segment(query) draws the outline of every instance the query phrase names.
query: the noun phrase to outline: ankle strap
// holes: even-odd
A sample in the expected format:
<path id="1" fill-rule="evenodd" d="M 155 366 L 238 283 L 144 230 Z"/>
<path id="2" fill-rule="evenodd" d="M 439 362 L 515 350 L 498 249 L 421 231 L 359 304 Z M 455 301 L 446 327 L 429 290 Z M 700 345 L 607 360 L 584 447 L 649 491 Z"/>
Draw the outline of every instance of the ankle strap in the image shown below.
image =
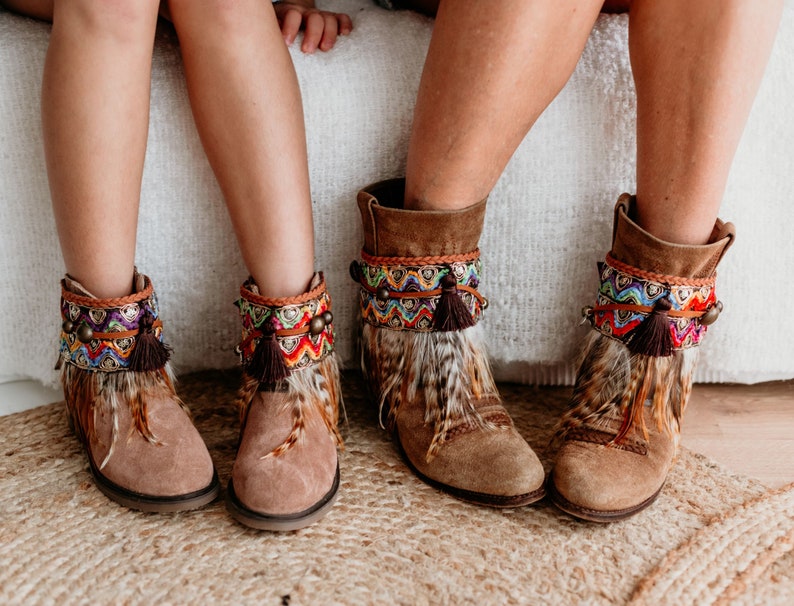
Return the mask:
<path id="1" fill-rule="evenodd" d="M 477 324 L 488 302 L 477 290 L 480 282 L 481 266 L 478 249 L 467 254 L 433 257 L 410 258 L 400 257 L 375 257 L 362 251 L 362 260 L 353 262 L 350 267 L 351 278 L 360 284 L 360 302 L 362 319 L 371 325 L 396 330 L 406 330 L 423 332 L 436 331 L 452 331 L 470 327 Z"/>
<path id="2" fill-rule="evenodd" d="M 714 322 L 722 309 L 722 303 L 717 300 L 714 287 L 716 276 L 706 279 L 687 279 L 650 273 L 620 262 L 608 255 L 605 261 L 598 264 L 601 283 L 598 293 L 596 304 L 583 310 L 585 317 L 596 330 L 627 345 L 632 352 L 658 357 L 668 356 L 676 351 L 698 346 L 706 332 L 708 326 Z"/>
<path id="3" fill-rule="evenodd" d="M 236 303 L 239 309 L 242 323 L 242 339 L 235 351 L 240 357 L 241 363 L 249 375 L 266 384 L 276 383 L 287 377 L 291 372 L 312 366 L 331 354 L 334 348 L 333 316 L 331 312 L 331 302 L 322 273 L 318 273 L 318 285 L 303 295 L 288 299 L 269 299 L 257 294 L 255 285 L 251 279 L 241 286 L 241 297 Z"/>
<path id="4" fill-rule="evenodd" d="M 149 278 L 143 275 L 144 286 L 140 291 L 126 297 L 113 299 L 99 299 L 70 292 L 63 282 L 61 303 L 62 329 L 57 369 L 64 363 L 89 371 L 99 372 L 134 371 L 150 371 L 162 369 L 170 357 L 170 348 L 163 343 L 162 328 L 156 296 Z"/>

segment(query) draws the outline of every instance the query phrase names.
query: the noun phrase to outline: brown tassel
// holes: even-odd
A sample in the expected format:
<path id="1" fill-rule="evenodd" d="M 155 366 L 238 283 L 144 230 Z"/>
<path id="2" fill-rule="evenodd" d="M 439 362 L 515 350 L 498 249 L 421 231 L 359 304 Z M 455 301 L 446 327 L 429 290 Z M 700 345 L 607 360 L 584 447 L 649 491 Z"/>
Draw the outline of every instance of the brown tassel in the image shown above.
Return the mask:
<path id="1" fill-rule="evenodd" d="M 456 331 L 471 327 L 475 325 L 470 312 L 461 297 L 459 296 L 457 288 L 457 282 L 454 276 L 450 273 L 441 279 L 442 293 L 435 310 L 434 321 L 434 328 L 439 331 Z"/>
<path id="2" fill-rule="evenodd" d="M 666 357 L 673 354 L 673 346 L 668 313 L 671 308 L 671 302 L 664 297 L 656 303 L 652 311 L 634 331 L 631 339 L 627 345 L 632 354 L 642 354 L 653 357 Z"/>
<path id="3" fill-rule="evenodd" d="M 163 368 L 170 358 L 171 348 L 158 339 L 153 328 L 154 318 L 150 311 L 146 310 L 139 323 L 139 333 L 136 338 L 135 346 L 130 356 L 129 370 L 141 372 L 154 371 Z"/>
<path id="4" fill-rule="evenodd" d="M 257 343 L 252 356 L 246 367 L 246 371 L 249 375 L 266 384 L 273 384 L 285 379 L 289 376 L 290 372 L 285 362 L 283 353 L 276 337 L 275 329 L 271 327 L 269 331 L 262 336 Z"/>

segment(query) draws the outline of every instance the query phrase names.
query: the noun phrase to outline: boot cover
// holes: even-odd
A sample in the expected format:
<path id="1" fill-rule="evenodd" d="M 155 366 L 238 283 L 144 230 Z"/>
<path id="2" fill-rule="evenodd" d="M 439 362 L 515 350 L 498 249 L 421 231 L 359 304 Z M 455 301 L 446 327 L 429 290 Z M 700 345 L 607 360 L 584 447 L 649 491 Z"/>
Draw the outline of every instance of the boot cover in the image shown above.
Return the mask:
<path id="1" fill-rule="evenodd" d="M 135 272 L 133 295 L 114 299 L 97 299 L 68 275 L 62 282 L 61 314 L 63 320 L 58 364 L 70 420 L 87 453 L 91 470 L 99 489 L 110 498 L 127 507 L 144 511 L 166 512 L 198 508 L 214 500 L 219 495 L 219 484 L 212 461 L 204 443 L 191 421 L 187 408 L 174 391 L 174 378 L 168 361 L 170 350 L 162 341 L 162 327 L 155 294 L 149 278 Z"/>
<path id="2" fill-rule="evenodd" d="M 333 318 L 330 299 L 322 273 L 317 273 L 307 293 L 297 297 L 273 299 L 262 297 L 252 279 L 243 284 L 238 305 L 243 325 L 242 340 L 237 349 L 243 366 L 243 382 L 238 399 L 241 421 L 241 438 L 227 493 L 227 508 L 233 517 L 246 526 L 267 530 L 297 530 L 321 518 L 330 510 L 336 497 L 340 482 L 337 449 L 343 444 L 337 429 L 341 396 L 338 367 L 334 351 Z"/>
<path id="3" fill-rule="evenodd" d="M 549 492 L 556 506 L 579 518 L 602 522 L 624 519 L 650 505 L 659 494 L 674 459 L 679 439 L 681 422 L 691 390 L 693 372 L 697 357 L 697 347 L 723 308 L 715 294 L 716 266 L 734 238 L 733 225 L 716 222 L 710 243 L 700 246 L 684 246 L 663 242 L 640 228 L 631 218 L 635 199 L 624 193 L 616 204 L 613 249 L 599 265 L 600 285 L 595 305 L 582 311 L 593 329 L 586 341 L 569 409 L 561 420 L 558 434 L 561 444 L 549 482 Z"/>
<path id="4" fill-rule="evenodd" d="M 478 322 L 488 302 L 478 292 L 481 268 L 477 244 L 483 225 L 485 201 L 460 211 L 408 211 L 402 209 L 403 179 L 378 183 L 360 192 L 358 200 L 364 226 L 365 242 L 360 261 L 351 264 L 351 277 L 360 284 L 362 366 L 371 392 L 379 405 L 381 426 L 391 432 L 409 466 L 421 480 L 462 500 L 497 507 L 513 507 L 531 503 L 545 496 L 542 467 L 534 452 L 516 430 L 493 381 Z"/>

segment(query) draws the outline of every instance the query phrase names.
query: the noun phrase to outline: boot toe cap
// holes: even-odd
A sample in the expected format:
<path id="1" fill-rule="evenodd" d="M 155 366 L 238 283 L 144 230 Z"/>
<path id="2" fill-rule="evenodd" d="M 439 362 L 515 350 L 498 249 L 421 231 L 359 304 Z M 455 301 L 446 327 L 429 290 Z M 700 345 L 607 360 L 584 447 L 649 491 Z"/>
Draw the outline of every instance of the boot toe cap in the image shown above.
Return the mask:
<path id="1" fill-rule="evenodd" d="M 475 495 L 482 495 L 486 501 L 488 496 L 494 497 L 491 504 L 498 505 L 505 498 L 510 499 L 527 495 L 533 495 L 530 501 L 542 496 L 544 473 L 543 467 L 534 452 L 524 439 L 513 429 L 479 430 L 457 437 L 443 445 L 437 455 L 428 462 L 425 451 L 418 450 L 403 442 L 403 447 L 410 463 L 424 476 L 446 488 L 451 488 L 454 495 L 457 490 L 473 494 L 471 500 L 480 500 Z M 462 498 L 469 500 L 465 495 L 457 494 Z"/>
<path id="2" fill-rule="evenodd" d="M 334 486 L 337 473 L 337 463 L 336 452 L 334 449 L 327 459 L 315 462 L 309 466 L 286 455 L 254 461 L 237 461 L 232 472 L 232 481 L 235 495 L 240 504 L 250 511 L 263 515 L 279 516 L 299 514 L 308 510 L 326 498 Z"/>
<path id="3" fill-rule="evenodd" d="M 555 502 L 562 509 L 576 516 L 597 521 L 627 517 L 649 505 L 655 498 L 664 483 L 668 468 L 660 469 L 654 460 L 646 456 L 612 447 L 572 441 L 566 443 L 560 450 L 551 475 L 550 481 Z"/>

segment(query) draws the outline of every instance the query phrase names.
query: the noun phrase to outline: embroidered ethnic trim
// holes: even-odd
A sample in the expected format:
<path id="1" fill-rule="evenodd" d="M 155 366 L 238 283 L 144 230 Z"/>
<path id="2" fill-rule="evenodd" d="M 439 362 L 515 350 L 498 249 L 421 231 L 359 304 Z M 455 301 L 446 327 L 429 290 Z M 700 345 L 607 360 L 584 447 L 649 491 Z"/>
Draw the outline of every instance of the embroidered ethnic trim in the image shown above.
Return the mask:
<path id="1" fill-rule="evenodd" d="M 669 303 L 669 310 L 665 310 L 673 350 L 681 350 L 698 346 L 706 332 L 708 325 L 714 322 L 722 309 L 722 303 L 716 300 L 714 285 L 716 276 L 706 279 L 685 279 L 646 272 L 620 262 L 607 254 L 606 261 L 598 264 L 601 283 L 598 293 L 596 306 L 583 309 L 585 317 L 595 329 L 604 335 L 628 344 L 638 329 L 659 306 L 659 302 L 663 300 Z"/>
<path id="2" fill-rule="evenodd" d="M 136 344 L 142 331 L 152 331 L 158 341 L 162 344 L 162 323 L 159 319 L 158 303 L 150 279 L 144 276 L 144 289 L 127 297 L 112 299 L 96 299 L 71 293 L 62 281 L 61 315 L 63 320 L 59 353 L 59 365 L 67 363 L 87 371 L 111 372 L 129 369 Z"/>
<path id="3" fill-rule="evenodd" d="M 427 332 L 439 329 L 434 321 L 439 303 L 450 289 L 448 276 L 454 277 L 454 289 L 450 294 L 457 294 L 471 318 L 471 325 L 478 321 L 487 305 L 487 300 L 478 293 L 481 273 L 479 249 L 466 254 L 434 257 L 411 258 L 395 257 L 376 257 L 361 251 L 362 260 L 351 263 L 350 269 L 351 277 L 360 284 L 360 303 L 362 319 L 370 325 L 392 329 Z"/>
<path id="4" fill-rule="evenodd" d="M 240 312 L 242 323 L 242 340 L 235 350 L 240 357 L 242 365 L 248 368 L 260 343 L 274 335 L 288 370 L 299 370 L 315 364 L 333 352 L 334 344 L 333 316 L 331 312 L 331 299 L 326 290 L 324 279 L 320 273 L 321 282 L 306 295 L 292 299 L 268 299 L 260 296 L 251 290 L 253 282 L 249 280 L 240 288 L 241 297 L 236 303 Z"/>

